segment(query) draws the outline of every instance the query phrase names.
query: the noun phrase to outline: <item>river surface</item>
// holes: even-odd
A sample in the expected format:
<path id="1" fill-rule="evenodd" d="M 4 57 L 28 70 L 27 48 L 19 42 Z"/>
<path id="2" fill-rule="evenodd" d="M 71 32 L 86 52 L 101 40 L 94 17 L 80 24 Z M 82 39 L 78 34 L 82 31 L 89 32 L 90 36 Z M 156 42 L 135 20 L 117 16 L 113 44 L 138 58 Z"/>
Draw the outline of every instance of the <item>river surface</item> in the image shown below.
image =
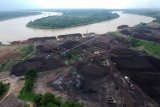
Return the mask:
<path id="1" fill-rule="evenodd" d="M 60 29 L 35 29 L 26 27 L 26 24 L 32 20 L 33 22 L 33 20 L 48 16 L 53 15 L 61 15 L 61 13 L 54 12 L 50 13 L 46 13 L 46 12 L 44 13 L 39 15 L 23 17 L 13 19 L 2 21 L 0 23 L 0 42 L 6 44 L 9 42 L 19 40 L 25 40 L 29 38 L 37 37 L 52 36 L 56 36 L 64 34 L 77 33 L 81 33 L 94 32 L 100 34 L 105 33 L 109 31 L 116 31 L 118 26 L 123 25 L 125 24 L 130 26 L 131 27 L 136 25 L 142 22 L 145 23 L 149 23 L 153 21 L 155 19 L 150 17 L 138 15 L 133 14 L 129 14 L 121 12 L 117 12 L 120 16 L 119 18 L 111 20 L 98 23 L 92 24 L 76 27 Z"/>

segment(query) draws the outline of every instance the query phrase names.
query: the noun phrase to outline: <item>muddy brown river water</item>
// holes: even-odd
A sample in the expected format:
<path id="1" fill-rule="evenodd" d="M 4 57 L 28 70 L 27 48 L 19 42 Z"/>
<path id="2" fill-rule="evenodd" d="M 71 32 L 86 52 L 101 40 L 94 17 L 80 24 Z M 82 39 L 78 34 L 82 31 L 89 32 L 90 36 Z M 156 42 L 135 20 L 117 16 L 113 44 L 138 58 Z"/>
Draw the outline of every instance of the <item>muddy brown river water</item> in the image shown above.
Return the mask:
<path id="1" fill-rule="evenodd" d="M 109 31 L 116 31 L 118 26 L 125 24 L 129 25 L 130 27 L 133 26 L 134 26 L 142 22 L 145 23 L 149 23 L 155 19 L 150 17 L 138 15 L 132 14 L 128 14 L 118 11 L 120 12 L 116 12 L 121 16 L 119 18 L 111 20 L 98 23 L 81 26 L 69 28 L 59 29 L 39 29 L 27 28 L 26 25 L 29 21 L 33 20 L 50 15 L 59 15 L 62 13 L 52 12 L 51 14 L 45 13 L 39 15 L 23 17 L 13 19 L 2 21 L 0 23 L 0 41 L 5 44 L 12 41 L 21 40 L 25 40 L 29 38 L 36 37 L 53 36 L 57 36 L 63 34 L 77 33 L 81 33 L 94 32 L 100 34 L 105 33 Z"/>

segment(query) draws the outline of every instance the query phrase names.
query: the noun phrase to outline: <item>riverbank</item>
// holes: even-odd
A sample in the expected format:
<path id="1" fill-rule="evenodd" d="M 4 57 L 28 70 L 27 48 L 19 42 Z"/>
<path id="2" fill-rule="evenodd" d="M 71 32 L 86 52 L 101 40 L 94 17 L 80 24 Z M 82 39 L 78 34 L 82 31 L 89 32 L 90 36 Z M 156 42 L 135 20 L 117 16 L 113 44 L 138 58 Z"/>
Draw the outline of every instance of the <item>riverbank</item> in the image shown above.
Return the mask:
<path id="1" fill-rule="evenodd" d="M 9 44 L 9 42 L 14 41 L 21 41 L 26 40 L 30 38 L 39 37 L 49 37 L 61 35 L 71 34 L 75 33 L 79 33 L 84 34 L 88 32 L 94 32 L 97 34 L 101 34 L 106 33 L 109 31 L 116 31 L 118 26 L 127 24 L 130 27 L 134 26 L 140 23 L 141 22 L 145 23 L 149 23 L 153 21 L 154 20 L 153 18 L 139 15 L 130 14 L 126 14 L 119 11 L 116 12 L 120 17 L 113 20 L 106 21 L 98 23 L 91 24 L 83 26 L 79 26 L 70 28 L 58 29 L 35 29 L 26 27 L 26 24 L 32 20 L 40 19 L 40 18 L 49 16 L 45 14 L 43 14 L 32 16 L 17 18 L 0 22 L 0 41 L 4 44 Z M 54 15 L 61 15 L 58 13 L 53 11 Z M 14 27 L 10 27 L 14 25 L 17 25 Z"/>

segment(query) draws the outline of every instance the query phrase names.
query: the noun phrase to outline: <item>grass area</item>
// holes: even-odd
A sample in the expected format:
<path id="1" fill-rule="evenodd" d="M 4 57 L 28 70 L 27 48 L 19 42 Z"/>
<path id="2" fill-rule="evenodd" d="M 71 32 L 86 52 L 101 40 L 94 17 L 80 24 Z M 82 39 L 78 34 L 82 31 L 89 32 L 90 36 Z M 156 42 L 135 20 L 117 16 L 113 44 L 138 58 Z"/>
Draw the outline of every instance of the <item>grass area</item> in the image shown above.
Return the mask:
<path id="1" fill-rule="evenodd" d="M 160 56 L 160 44 L 149 41 L 143 40 L 138 39 L 133 37 L 129 37 L 129 41 L 131 42 L 132 46 L 132 47 L 136 48 L 141 47 L 143 47 L 146 52 L 150 54 Z"/>
<path id="2" fill-rule="evenodd" d="M 18 97 L 22 100 L 26 101 L 30 101 L 33 102 L 36 97 L 37 94 L 32 91 L 27 91 L 23 88 L 20 92 L 19 96 Z"/>
<path id="3" fill-rule="evenodd" d="M 34 45 L 30 44 L 28 44 L 23 46 L 19 49 L 20 51 L 23 55 L 22 56 L 23 58 L 21 59 L 26 59 L 31 55 L 33 55 L 31 54 L 35 52 L 35 48 Z"/>
<path id="4" fill-rule="evenodd" d="M 140 49 L 141 46 L 141 51 L 143 48 L 143 50 L 152 55 L 154 55 L 160 57 L 160 44 L 145 40 L 138 39 L 131 36 L 127 36 L 122 34 L 118 32 L 110 32 L 111 35 L 124 38 L 129 41 L 131 42 L 132 48 Z"/>
<path id="5" fill-rule="evenodd" d="M 70 27 L 79 26 L 90 24 L 91 24 L 104 21 L 114 19 L 119 17 L 119 15 L 115 13 L 111 13 L 113 12 L 108 10 L 102 9 L 80 9 L 74 10 L 71 9 L 67 10 L 58 10 L 64 14 L 60 16 L 51 16 L 39 19 L 32 21 L 27 24 L 28 27 L 38 28 L 47 29 L 53 29 L 66 28 Z"/>
<path id="6" fill-rule="evenodd" d="M 3 68 L 2 66 L 1 70 L 6 71 L 7 71 L 11 70 L 12 66 L 13 66 L 19 62 L 21 61 L 15 60 L 8 60 L 4 65 L 3 63 Z"/>

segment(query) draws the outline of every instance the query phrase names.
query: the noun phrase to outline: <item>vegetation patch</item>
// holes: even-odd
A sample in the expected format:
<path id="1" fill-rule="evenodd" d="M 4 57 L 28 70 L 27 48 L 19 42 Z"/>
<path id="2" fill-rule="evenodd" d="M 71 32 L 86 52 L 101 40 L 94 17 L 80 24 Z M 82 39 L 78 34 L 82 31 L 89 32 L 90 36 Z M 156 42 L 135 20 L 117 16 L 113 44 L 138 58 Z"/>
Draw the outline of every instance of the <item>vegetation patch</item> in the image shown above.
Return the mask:
<path id="1" fill-rule="evenodd" d="M 24 57 L 31 56 L 29 55 L 35 51 L 35 50 L 34 46 L 31 44 L 27 44 L 29 45 L 26 45 L 20 48 L 20 53 L 21 51 L 23 55 L 24 60 L 25 58 Z"/>
<path id="2" fill-rule="evenodd" d="M 3 71 L 1 70 L 6 71 L 10 71 L 14 65 L 18 63 L 19 62 L 21 61 L 15 60 L 9 60 L 5 63 L 0 65 L 3 65 L 0 67 L 0 71 Z"/>
<path id="3" fill-rule="evenodd" d="M 68 100 L 68 101 L 63 102 L 60 97 L 56 97 L 51 93 L 45 93 L 44 95 L 40 94 L 37 94 L 34 100 L 35 103 L 37 107 L 83 107 L 83 105 L 77 102 Z"/>
<path id="4" fill-rule="evenodd" d="M 143 46 L 145 51 L 149 53 L 154 55 L 158 55 L 159 57 L 160 53 L 160 44 L 159 44 L 149 41 L 137 39 L 133 37 L 129 37 L 130 42 L 132 43 L 132 47 L 138 48 L 139 47 Z"/>
<path id="5" fill-rule="evenodd" d="M 69 10 L 59 11 L 63 13 L 63 15 L 59 16 L 51 16 L 35 20 L 36 21 L 32 21 L 27 24 L 28 27 L 38 28 L 51 29 L 64 28 L 78 26 L 90 24 L 98 22 L 100 22 L 108 20 L 114 19 L 119 17 L 119 15 L 115 13 L 110 12 L 112 11 L 104 10 L 96 10 L 92 9 L 94 10 Z"/>
<path id="6" fill-rule="evenodd" d="M 34 85 L 35 80 L 37 75 L 36 71 L 34 69 L 30 69 L 26 71 L 25 78 L 25 82 L 24 86 L 21 91 L 19 95 L 19 98 L 26 101 L 33 101 L 35 97 L 36 94 L 32 91 L 32 89 Z"/>
<path id="7" fill-rule="evenodd" d="M 0 83 L 0 101 L 2 98 L 8 90 L 9 89 L 9 85 L 6 85 L 1 82 Z"/>

